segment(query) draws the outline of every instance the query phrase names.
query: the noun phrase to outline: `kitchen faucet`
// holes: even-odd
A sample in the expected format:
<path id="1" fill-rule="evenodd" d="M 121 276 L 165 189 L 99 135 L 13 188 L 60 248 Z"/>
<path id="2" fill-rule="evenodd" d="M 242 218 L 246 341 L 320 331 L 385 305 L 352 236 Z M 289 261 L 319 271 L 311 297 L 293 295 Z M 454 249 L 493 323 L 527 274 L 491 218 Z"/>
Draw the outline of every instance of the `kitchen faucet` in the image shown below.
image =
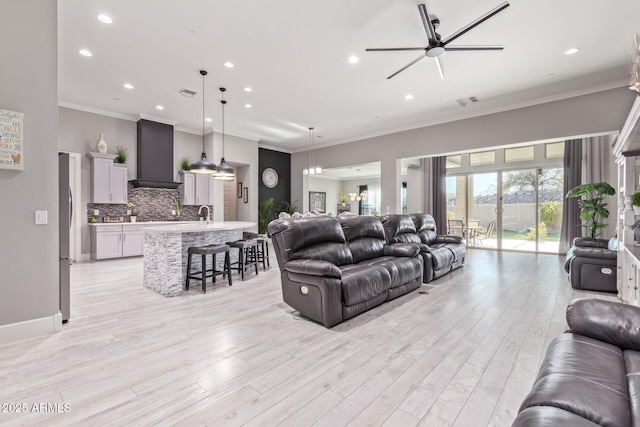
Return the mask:
<path id="1" fill-rule="evenodd" d="M 198 211 L 199 212 L 201 212 L 203 208 L 206 208 L 207 212 L 207 224 L 210 224 L 211 222 L 211 216 L 210 209 L 208 205 L 201 205 Z"/>

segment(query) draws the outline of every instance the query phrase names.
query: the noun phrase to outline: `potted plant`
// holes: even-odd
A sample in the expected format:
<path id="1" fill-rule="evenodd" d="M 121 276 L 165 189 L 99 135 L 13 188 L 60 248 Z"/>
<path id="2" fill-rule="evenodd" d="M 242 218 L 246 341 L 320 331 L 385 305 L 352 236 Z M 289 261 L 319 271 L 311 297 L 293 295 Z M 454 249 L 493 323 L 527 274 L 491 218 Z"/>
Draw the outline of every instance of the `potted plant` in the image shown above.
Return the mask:
<path id="1" fill-rule="evenodd" d="M 605 182 L 589 183 L 577 186 L 570 190 L 565 197 L 570 198 L 579 197 L 578 205 L 580 209 L 580 219 L 585 221 L 584 227 L 588 230 L 589 237 L 595 239 L 599 230 L 605 228 L 607 224 L 600 222 L 601 219 L 608 218 L 609 212 L 604 201 L 604 196 L 608 195 L 610 196 L 615 194 L 615 190 L 612 186 Z"/>
<path id="2" fill-rule="evenodd" d="M 277 217 L 275 210 L 273 197 L 265 200 L 259 204 L 258 221 L 258 232 L 261 234 L 267 233 L 267 228 L 269 223 Z"/>
<path id="3" fill-rule="evenodd" d="M 183 157 L 180 161 L 180 169 L 184 171 L 186 171 L 190 169 L 190 161 L 187 157 Z"/>
<path id="4" fill-rule="evenodd" d="M 339 197 L 340 201 L 343 206 L 345 205 L 348 199 L 348 196 L 345 194 L 341 194 Z"/>
<path id="5" fill-rule="evenodd" d="M 174 208 L 175 214 L 177 218 L 178 220 L 181 214 L 181 206 L 180 202 L 177 198 L 173 198 Z"/>
<path id="6" fill-rule="evenodd" d="M 635 216 L 636 215 L 640 215 L 640 192 L 637 192 L 633 194 L 632 203 Z"/>
<path id="7" fill-rule="evenodd" d="M 116 158 L 115 156 L 114 162 L 116 163 L 125 164 L 127 160 L 128 156 L 128 151 L 126 147 L 122 146 L 117 146 L 115 150 Z"/>
<path id="8" fill-rule="evenodd" d="M 136 206 L 133 203 L 129 202 L 127 202 L 127 206 L 130 213 L 129 214 L 130 218 L 130 222 L 136 222 L 137 220 L 137 214 L 133 208 Z"/>
<path id="9" fill-rule="evenodd" d="M 206 216 L 205 210 L 202 208 L 200 208 L 198 212 L 199 219 L 200 221 L 204 221 Z"/>
<path id="10" fill-rule="evenodd" d="M 281 212 L 286 212 L 290 214 L 293 214 L 297 209 L 295 202 L 291 202 L 283 201 L 279 207 L 278 206 L 278 210 Z"/>

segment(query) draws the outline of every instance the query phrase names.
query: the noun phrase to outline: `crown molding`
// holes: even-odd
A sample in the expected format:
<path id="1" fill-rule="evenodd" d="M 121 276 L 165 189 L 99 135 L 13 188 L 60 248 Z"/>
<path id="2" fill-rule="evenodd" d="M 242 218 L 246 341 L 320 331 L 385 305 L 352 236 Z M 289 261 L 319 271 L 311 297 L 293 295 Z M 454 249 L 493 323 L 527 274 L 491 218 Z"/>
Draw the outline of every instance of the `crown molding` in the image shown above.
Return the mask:
<path id="1" fill-rule="evenodd" d="M 174 126 L 178 123 L 177 121 L 155 116 L 142 113 L 138 114 L 139 119 L 142 119 Z"/>
<path id="2" fill-rule="evenodd" d="M 138 117 L 133 115 L 127 115 L 99 109 L 82 105 L 72 103 L 61 100 L 58 100 L 58 106 L 61 107 L 68 108 L 80 111 L 96 114 L 102 115 L 134 122 L 138 121 Z"/>

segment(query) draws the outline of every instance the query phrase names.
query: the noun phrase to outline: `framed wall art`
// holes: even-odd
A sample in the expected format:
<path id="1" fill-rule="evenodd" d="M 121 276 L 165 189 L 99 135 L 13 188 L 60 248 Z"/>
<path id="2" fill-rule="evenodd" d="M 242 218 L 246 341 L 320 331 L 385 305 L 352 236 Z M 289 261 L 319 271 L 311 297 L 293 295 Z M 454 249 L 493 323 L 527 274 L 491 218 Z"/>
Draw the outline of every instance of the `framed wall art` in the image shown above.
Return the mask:
<path id="1" fill-rule="evenodd" d="M 242 182 L 239 182 L 237 185 L 237 196 L 238 198 L 242 198 L 243 196 L 243 189 Z"/>
<path id="2" fill-rule="evenodd" d="M 244 203 L 248 203 L 248 188 L 246 187 L 244 187 L 243 192 L 243 201 Z"/>
<path id="3" fill-rule="evenodd" d="M 326 192 L 317 192 L 309 191 L 309 210 L 318 213 L 326 213 Z"/>
<path id="4" fill-rule="evenodd" d="M 24 157 L 23 156 L 23 121 L 24 113 L 0 109 L 0 169 L 23 170 Z"/>

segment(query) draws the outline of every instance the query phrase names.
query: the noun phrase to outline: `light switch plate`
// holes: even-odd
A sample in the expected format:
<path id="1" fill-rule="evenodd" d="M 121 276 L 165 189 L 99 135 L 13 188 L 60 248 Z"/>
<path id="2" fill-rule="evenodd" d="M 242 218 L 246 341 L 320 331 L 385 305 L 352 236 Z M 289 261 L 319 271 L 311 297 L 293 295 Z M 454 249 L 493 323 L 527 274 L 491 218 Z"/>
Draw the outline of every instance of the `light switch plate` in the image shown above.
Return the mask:
<path id="1" fill-rule="evenodd" d="M 40 225 L 46 225 L 48 222 L 48 212 L 45 210 L 39 210 L 35 211 L 35 224 Z"/>
<path id="2" fill-rule="evenodd" d="M 100 210 L 96 209 L 94 211 L 94 216 L 95 216 L 99 215 L 99 211 Z"/>

